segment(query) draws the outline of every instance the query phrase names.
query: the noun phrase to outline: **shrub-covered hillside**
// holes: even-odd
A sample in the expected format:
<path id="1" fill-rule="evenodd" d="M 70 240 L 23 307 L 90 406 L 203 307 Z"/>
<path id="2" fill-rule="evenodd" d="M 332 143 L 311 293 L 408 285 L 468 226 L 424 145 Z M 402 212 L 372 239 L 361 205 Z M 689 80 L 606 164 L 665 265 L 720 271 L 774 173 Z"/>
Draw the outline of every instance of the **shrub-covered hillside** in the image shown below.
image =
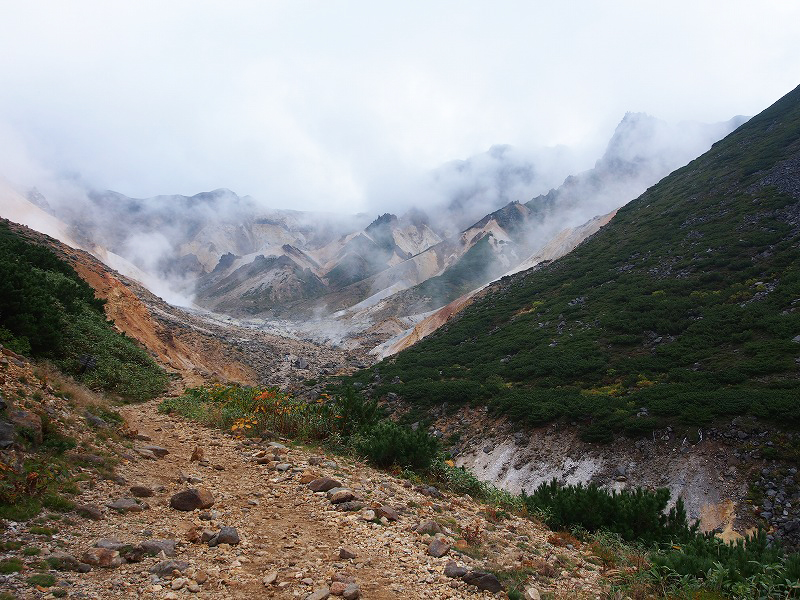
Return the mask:
<path id="1" fill-rule="evenodd" d="M 483 401 L 523 425 L 534 426 L 559 418 L 582 421 L 584 438 L 603 442 L 619 431 L 632 435 L 648 432 L 665 419 L 676 419 L 690 426 L 703 426 L 718 416 L 747 413 L 791 425 L 800 424 L 800 247 L 800 87 L 714 145 L 710 151 L 669 176 L 619 211 L 614 221 L 572 253 L 537 272 L 505 278 L 453 323 L 406 351 L 359 375 L 363 382 L 372 382 L 379 372 L 377 393 L 395 392 L 411 402 L 424 405 Z"/>
<path id="2" fill-rule="evenodd" d="M 70 266 L 58 258 L 49 249 L 29 243 L 0 222 L 0 343 L 20 353 L 53 360 L 63 370 L 78 377 L 89 386 L 112 393 L 124 399 L 141 400 L 155 396 L 165 388 L 167 377 L 142 348 L 130 339 L 113 330 L 103 311 L 103 301 L 96 299 L 92 288 L 81 279 Z"/>

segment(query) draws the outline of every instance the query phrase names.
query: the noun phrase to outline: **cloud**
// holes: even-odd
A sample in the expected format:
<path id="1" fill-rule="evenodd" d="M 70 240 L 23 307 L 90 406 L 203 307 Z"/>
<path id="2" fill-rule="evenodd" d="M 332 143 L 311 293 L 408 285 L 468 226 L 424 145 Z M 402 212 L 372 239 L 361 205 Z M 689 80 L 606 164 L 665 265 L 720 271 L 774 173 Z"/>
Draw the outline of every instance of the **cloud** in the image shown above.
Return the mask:
<path id="1" fill-rule="evenodd" d="M 281 2 L 109 2 L 94 0 L 59 3 L 32 0 L 7 6 L 0 22 L 0 128 L 24 147 L 31 158 L 55 173 L 78 173 L 96 188 L 109 188 L 137 198 L 178 192 L 187 195 L 224 186 L 273 206 L 346 211 L 385 210 L 386 182 L 419 177 L 447 161 L 478 155 L 497 143 L 520 148 L 568 145 L 586 157 L 597 155 L 623 113 L 642 110 L 668 120 L 720 121 L 738 113 L 754 114 L 796 85 L 800 64 L 800 41 L 793 26 L 800 18 L 800 4 L 774 0 L 754 7 L 744 1 L 653 5 L 630 0 L 608 4 L 581 2 L 566 7 L 513 2 L 491 7 L 482 4 L 409 2 L 396 5 L 358 1 L 341 3 Z M 27 177 L 24 167 L 9 159 L 0 169 L 12 181 Z"/>

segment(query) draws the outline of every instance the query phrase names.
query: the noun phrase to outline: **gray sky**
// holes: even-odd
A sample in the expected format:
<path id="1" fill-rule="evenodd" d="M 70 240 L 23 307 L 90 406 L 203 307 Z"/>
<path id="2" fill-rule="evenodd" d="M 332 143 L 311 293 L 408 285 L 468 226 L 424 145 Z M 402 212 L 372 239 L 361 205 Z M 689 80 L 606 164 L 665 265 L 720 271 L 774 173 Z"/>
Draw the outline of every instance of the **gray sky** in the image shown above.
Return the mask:
<path id="1" fill-rule="evenodd" d="M 470 2 L 283 1 L 73 1 L 0 0 L 0 174 L 26 186 L 51 173 L 77 173 L 92 185 L 139 197 L 178 193 L 187 195 L 224 186 L 256 197 L 273 207 L 349 211 L 382 208 L 403 184 L 442 163 L 486 151 L 492 144 L 510 144 L 523 150 L 562 144 L 574 148 L 585 169 L 593 163 L 626 111 L 642 111 L 667 120 L 724 121 L 737 114 L 756 114 L 800 83 L 800 2 L 793 0 L 660 1 Z"/>

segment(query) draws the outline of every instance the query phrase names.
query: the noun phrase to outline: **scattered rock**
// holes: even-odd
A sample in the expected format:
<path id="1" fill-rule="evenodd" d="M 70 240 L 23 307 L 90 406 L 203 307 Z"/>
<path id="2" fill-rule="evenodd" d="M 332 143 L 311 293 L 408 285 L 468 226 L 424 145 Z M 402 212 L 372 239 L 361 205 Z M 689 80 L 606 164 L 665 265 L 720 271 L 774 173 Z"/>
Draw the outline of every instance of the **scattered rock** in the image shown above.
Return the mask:
<path id="1" fill-rule="evenodd" d="M 443 540 L 439 538 L 435 538 L 430 544 L 427 551 L 429 555 L 434 557 L 439 558 L 443 556 L 449 552 L 451 546 Z"/>
<path id="2" fill-rule="evenodd" d="M 361 514 L 361 518 L 366 521 L 372 521 L 376 519 L 376 514 L 374 510 L 368 509 L 364 509 Z"/>
<path id="3" fill-rule="evenodd" d="M 205 571 L 197 571 L 194 575 L 194 581 L 201 585 L 205 584 L 208 580 L 209 576 L 208 575 Z"/>
<path id="4" fill-rule="evenodd" d="M 159 458 L 162 458 L 168 454 L 169 454 L 169 450 L 165 448 L 155 445 L 145 445 L 140 447 L 140 449 L 147 451 Z"/>
<path id="5" fill-rule="evenodd" d="M 148 553 L 145 548 L 144 549 L 141 544 L 135 546 L 125 545 L 120 551 L 121 556 L 129 563 L 137 563 L 143 561 L 145 557 L 152 554 Z"/>
<path id="6" fill-rule="evenodd" d="M 308 488 L 314 492 L 327 492 L 332 489 L 337 488 L 341 488 L 342 486 L 341 482 L 331 478 L 327 477 L 322 477 L 312 481 L 308 484 Z"/>
<path id="7" fill-rule="evenodd" d="M 77 514 L 82 517 L 93 520 L 99 520 L 103 519 L 103 514 L 100 508 L 95 505 L 91 504 L 77 504 L 74 509 Z"/>
<path id="8" fill-rule="evenodd" d="M 135 497 L 143 498 L 144 497 L 151 497 L 155 494 L 152 489 L 146 486 L 142 485 L 135 485 L 130 488 L 131 494 Z"/>
<path id="9" fill-rule="evenodd" d="M 263 578 L 262 583 L 266 586 L 267 586 L 274 584 L 277 580 L 278 574 L 275 570 L 267 575 Z"/>
<path id="10" fill-rule="evenodd" d="M 46 559 L 51 568 L 61 571 L 76 571 L 79 567 L 81 563 L 79 560 L 72 555 L 68 553 L 60 551 L 50 552 Z"/>
<path id="11" fill-rule="evenodd" d="M 240 539 L 237 531 L 235 527 L 223 526 L 218 533 L 213 536 L 208 542 L 208 546 L 213 547 L 222 544 L 236 545 L 240 543 Z"/>
<path id="12" fill-rule="evenodd" d="M 391 521 L 399 521 L 399 515 L 397 511 L 390 507 L 386 505 L 382 505 L 375 509 L 375 512 L 378 517 L 384 517 Z"/>
<path id="13" fill-rule="evenodd" d="M 183 472 L 179 472 L 178 483 L 184 483 L 195 484 L 202 483 L 202 478 L 198 477 L 199 476 L 187 474 Z"/>
<path id="14" fill-rule="evenodd" d="M 541 600 L 541 596 L 539 591 L 536 587 L 532 587 L 532 586 L 525 589 L 523 596 L 523 600 Z"/>
<path id="15" fill-rule="evenodd" d="M 339 552 L 339 558 L 345 560 L 357 558 L 357 554 L 353 551 L 349 549 L 342 547 Z"/>
<path id="16" fill-rule="evenodd" d="M 177 591 L 185 587 L 188 583 L 188 579 L 183 577 L 179 577 L 172 580 L 170 586 L 173 591 Z"/>
<path id="17" fill-rule="evenodd" d="M 364 502 L 352 500 L 354 501 L 348 501 L 336 504 L 336 510 L 344 512 L 352 512 L 361 510 L 365 506 Z"/>
<path id="18" fill-rule="evenodd" d="M 107 507 L 121 513 L 136 512 L 140 512 L 149 508 L 148 504 L 142 501 L 132 498 L 121 498 L 111 503 L 107 504 Z"/>
<path id="19" fill-rule="evenodd" d="M 316 479 L 319 478 L 319 474 L 311 471 L 304 471 L 297 480 L 301 484 L 307 484 Z"/>
<path id="20" fill-rule="evenodd" d="M 200 534 L 200 543 L 209 543 L 218 533 L 208 529 L 203 529 Z"/>
<path id="21" fill-rule="evenodd" d="M 139 546 L 143 549 L 145 553 L 153 555 L 159 555 L 162 551 L 166 557 L 174 557 L 176 553 L 177 540 L 161 539 L 159 540 L 147 540 L 142 542 Z"/>
<path id="22" fill-rule="evenodd" d="M 342 596 L 348 584 L 341 582 L 336 581 L 331 584 L 329 589 L 332 596 Z"/>
<path id="23" fill-rule="evenodd" d="M 477 571 L 470 571 L 461 578 L 468 584 L 473 585 L 481 589 L 494 593 L 502 590 L 503 586 L 493 574 L 487 572 Z"/>
<path id="24" fill-rule="evenodd" d="M 444 575 L 450 578 L 461 578 L 468 573 L 468 569 L 467 568 L 460 566 L 459 567 L 455 561 L 449 561 L 445 567 L 444 571 Z"/>
<path id="25" fill-rule="evenodd" d="M 330 595 L 330 591 L 328 587 L 324 587 L 316 590 L 307 596 L 306 595 L 306 600 L 326 600 Z"/>
<path id="26" fill-rule="evenodd" d="M 108 428 L 109 424 L 104 420 L 102 418 L 87 411 L 84 413 L 84 417 L 89 425 L 99 428 Z"/>
<path id="27" fill-rule="evenodd" d="M 192 488 L 173 495 L 170 500 L 170 506 L 176 510 L 185 511 L 191 511 L 197 509 L 201 509 L 210 508 L 214 503 L 214 498 L 210 491 L 204 488 Z"/>
<path id="28" fill-rule="evenodd" d="M 338 504 L 344 502 L 351 501 L 355 499 L 355 494 L 349 489 L 339 487 L 330 489 L 327 493 L 328 498 L 332 504 Z"/>
<path id="29" fill-rule="evenodd" d="M 414 531 L 421 534 L 427 534 L 434 535 L 438 533 L 442 533 L 441 526 L 434 520 L 430 519 L 423 521 L 415 527 Z"/>
<path id="30" fill-rule="evenodd" d="M 101 548 L 115 551 L 119 551 L 124 548 L 127 544 L 115 539 L 111 539 L 103 538 L 98 540 L 95 544 L 95 548 Z"/>
<path id="31" fill-rule="evenodd" d="M 166 560 L 158 563 L 149 569 L 149 572 L 161 577 L 170 576 L 176 571 L 180 573 L 186 570 L 189 566 L 188 562 L 172 560 Z M 195 578 L 198 582 L 199 579 Z"/>
<path id="32" fill-rule="evenodd" d="M 4 421 L 0 421 L 0 449 L 4 449 L 13 445 L 16 440 L 16 434 L 14 426 L 10 423 Z"/>
<path id="33" fill-rule="evenodd" d="M 15 425 L 18 429 L 24 430 L 26 436 L 30 436 L 31 440 L 37 445 L 42 443 L 43 437 L 42 424 L 41 417 L 33 412 L 22 410 L 8 410 L 7 417 L 11 423 Z"/>
<path id="34" fill-rule="evenodd" d="M 350 583 L 345 589 L 342 595 L 345 600 L 355 600 L 360 597 L 360 589 L 358 585 L 354 583 Z"/>
<path id="35" fill-rule="evenodd" d="M 115 568 L 124 563 L 119 551 L 105 548 L 90 548 L 82 555 L 82 562 L 92 566 L 104 568 Z"/>

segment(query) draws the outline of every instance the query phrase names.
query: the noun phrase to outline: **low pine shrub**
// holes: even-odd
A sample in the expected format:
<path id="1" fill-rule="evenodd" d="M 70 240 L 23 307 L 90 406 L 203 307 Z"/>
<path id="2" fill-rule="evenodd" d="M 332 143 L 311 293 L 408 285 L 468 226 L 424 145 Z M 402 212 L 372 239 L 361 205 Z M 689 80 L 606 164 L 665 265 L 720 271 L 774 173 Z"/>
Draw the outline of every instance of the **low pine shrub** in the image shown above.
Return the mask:
<path id="1" fill-rule="evenodd" d="M 689 539 L 696 530 L 698 526 L 689 526 L 682 500 L 678 499 L 675 507 L 665 514 L 670 495 L 666 488 L 653 492 L 638 488 L 632 491 L 610 492 L 594 484 L 584 485 L 562 485 L 554 479 L 549 483 L 542 483 L 530 497 L 523 493 L 523 501 L 529 512 L 543 515 L 548 526 L 554 529 L 568 529 L 578 526 L 590 531 L 606 530 L 619 535 L 625 540 L 642 542 L 648 544 L 656 542 Z"/>
<path id="2" fill-rule="evenodd" d="M 352 386 L 348 385 L 343 388 L 341 393 L 335 397 L 336 410 L 338 419 L 337 430 L 344 436 L 348 436 L 359 430 L 366 429 L 375 425 L 386 415 L 383 410 L 378 404 L 376 400 L 368 400 L 356 392 Z"/>
<path id="3" fill-rule="evenodd" d="M 670 546 L 667 550 L 654 554 L 652 558 L 653 569 L 651 573 L 658 577 L 667 575 L 700 580 L 706 589 L 717 591 L 734 598 L 781 598 L 800 597 L 800 553 L 787 554 L 776 544 L 769 543 L 765 531 L 760 531 L 753 535 L 730 544 L 715 537 L 713 533 L 697 534 L 683 544 Z"/>
<path id="4" fill-rule="evenodd" d="M 398 424 L 390 420 L 383 420 L 352 437 L 352 445 L 356 451 L 370 460 L 374 465 L 384 468 L 394 466 L 406 467 L 414 470 L 423 469 L 429 466 L 436 455 L 438 444 L 436 440 L 421 429 L 415 430 Z"/>

